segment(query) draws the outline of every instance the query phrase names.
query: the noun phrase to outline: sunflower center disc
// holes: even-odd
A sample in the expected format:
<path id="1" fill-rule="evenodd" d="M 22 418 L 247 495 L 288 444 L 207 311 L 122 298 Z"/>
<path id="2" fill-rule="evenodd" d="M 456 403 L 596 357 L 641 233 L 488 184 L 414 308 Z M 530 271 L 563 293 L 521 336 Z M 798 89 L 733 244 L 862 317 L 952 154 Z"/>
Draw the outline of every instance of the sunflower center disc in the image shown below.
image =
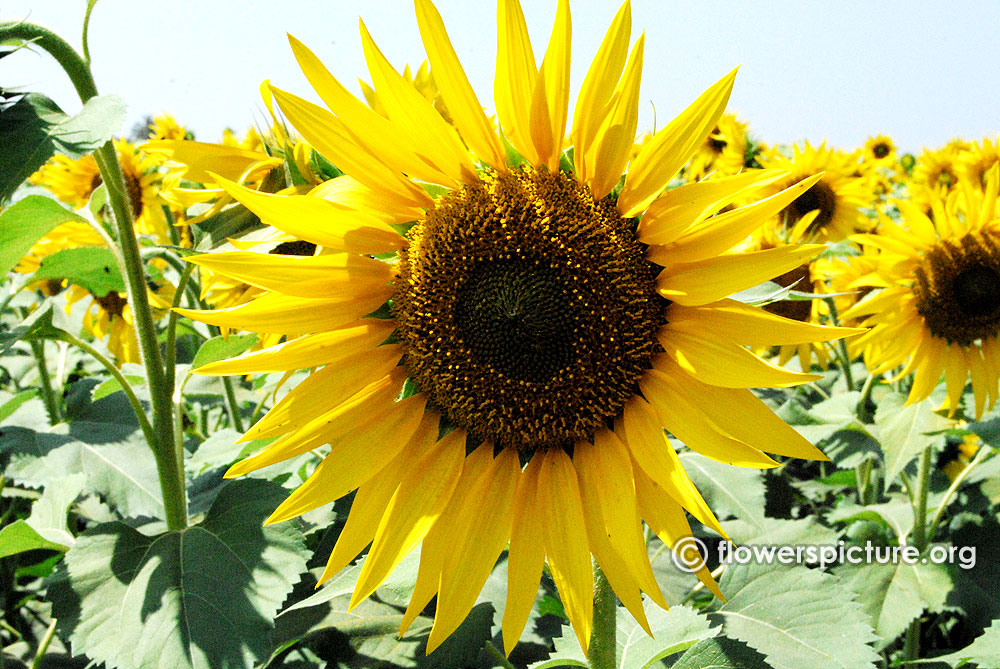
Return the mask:
<path id="1" fill-rule="evenodd" d="M 922 263 L 915 271 L 914 295 L 917 301 L 917 311 L 923 318 L 931 334 L 961 345 L 968 345 L 976 340 L 997 335 L 1000 330 L 1000 250 L 997 239 L 988 234 L 967 234 L 957 242 L 941 242 L 927 252 Z"/>
<path id="2" fill-rule="evenodd" d="M 655 291 L 656 268 L 646 260 L 632 220 L 620 218 L 611 200 L 595 201 L 587 188 L 566 175 L 525 170 L 505 173 L 484 173 L 480 183 L 463 186 L 442 198 L 424 220 L 410 229 L 410 247 L 401 253 L 394 312 L 409 374 L 432 403 L 450 422 L 502 447 L 513 447 L 528 453 L 587 439 L 618 416 L 659 347 L 656 336 L 664 321 L 665 301 Z"/>
<path id="3" fill-rule="evenodd" d="M 820 180 L 786 207 L 786 211 L 791 215 L 790 228 L 810 211 L 819 210 L 818 214 L 808 228 L 808 232 L 816 232 L 822 229 L 832 221 L 836 211 L 836 195 L 828 184 Z"/>

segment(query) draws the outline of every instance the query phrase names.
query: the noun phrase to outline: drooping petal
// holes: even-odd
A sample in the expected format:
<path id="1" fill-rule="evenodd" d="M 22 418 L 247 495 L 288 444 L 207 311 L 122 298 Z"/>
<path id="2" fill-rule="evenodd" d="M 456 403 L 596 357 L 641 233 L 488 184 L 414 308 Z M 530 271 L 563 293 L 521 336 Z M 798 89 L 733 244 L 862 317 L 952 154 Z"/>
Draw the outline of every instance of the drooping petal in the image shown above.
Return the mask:
<path id="1" fill-rule="evenodd" d="M 515 492 L 513 507 L 513 519 L 507 565 L 508 572 L 506 601 L 502 623 L 502 630 L 505 652 L 509 655 L 523 631 L 537 595 L 545 558 L 543 543 L 544 529 L 539 521 L 540 511 L 537 489 L 539 473 L 542 457 L 535 457 L 528 463 L 519 479 Z"/>
<path id="2" fill-rule="evenodd" d="M 424 214 L 422 209 L 412 206 L 403 206 L 398 200 L 381 191 L 374 190 L 350 176 L 344 175 L 319 183 L 309 192 L 309 196 L 322 198 L 355 211 L 361 211 L 378 219 L 388 225 L 404 223 L 421 219 Z"/>

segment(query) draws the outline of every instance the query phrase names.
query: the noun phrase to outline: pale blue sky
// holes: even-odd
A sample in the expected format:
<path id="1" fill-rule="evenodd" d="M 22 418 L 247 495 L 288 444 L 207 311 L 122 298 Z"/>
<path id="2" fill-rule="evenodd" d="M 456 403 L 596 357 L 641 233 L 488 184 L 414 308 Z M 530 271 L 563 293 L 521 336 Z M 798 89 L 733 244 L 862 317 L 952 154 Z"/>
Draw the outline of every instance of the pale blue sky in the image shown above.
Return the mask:
<path id="1" fill-rule="evenodd" d="M 633 40 L 645 29 L 646 46 L 639 130 L 653 128 L 653 106 L 660 127 L 732 67 L 742 65 L 728 109 L 740 113 L 756 136 L 767 143 L 828 140 L 834 146 L 853 149 L 878 132 L 889 134 L 906 151 L 939 146 L 955 136 L 976 140 L 1000 134 L 1000 70 L 995 62 L 1000 31 L 1000 2 L 992 0 L 870 2 L 857 0 L 832 3 L 813 1 L 756 2 L 633 0 Z M 287 46 L 286 30 L 311 47 L 341 81 L 357 92 L 356 79 L 367 78 L 358 35 L 359 13 L 393 65 L 418 64 L 424 56 L 410 0 L 326 0 L 214 2 L 200 1 L 99 0 L 91 25 L 91 49 L 99 91 L 122 95 L 130 105 L 126 131 L 147 114 L 170 111 L 205 141 L 217 140 L 226 125 L 241 130 L 262 118 L 257 86 L 265 78 L 290 91 L 315 99 Z M 495 3 L 491 0 L 437 0 L 436 4 L 481 101 L 491 109 L 495 48 Z M 46 56 L 20 53 L 0 61 L 0 84 L 45 92 L 70 111 L 80 106 L 56 65 Z M 573 97 L 618 5 L 617 0 L 573 1 Z M 85 0 L 2 0 L 0 20 L 23 18 L 51 27 L 78 46 Z M 523 0 L 537 57 L 544 51 L 555 10 L 555 0 Z"/>

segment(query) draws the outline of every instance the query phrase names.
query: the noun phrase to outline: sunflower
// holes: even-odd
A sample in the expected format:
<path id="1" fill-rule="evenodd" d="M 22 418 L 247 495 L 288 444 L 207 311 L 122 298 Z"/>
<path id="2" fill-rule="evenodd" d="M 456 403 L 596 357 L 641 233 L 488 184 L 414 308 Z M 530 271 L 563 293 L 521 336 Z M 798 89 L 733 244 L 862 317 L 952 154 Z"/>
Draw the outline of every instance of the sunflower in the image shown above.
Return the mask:
<path id="1" fill-rule="evenodd" d="M 904 364 L 898 378 L 915 373 L 908 400 L 913 403 L 929 396 L 944 374 L 947 392 L 946 406 L 952 414 L 958 407 L 967 379 L 971 378 L 977 419 L 997 402 L 1000 371 L 1000 292 L 1000 221 L 997 214 L 998 166 L 990 170 L 984 192 L 966 183 L 946 197 L 933 200 L 931 218 L 906 200 L 897 203 L 906 226 L 898 226 L 886 217 L 881 221 L 878 235 L 859 235 L 859 240 L 882 249 L 877 266 L 880 277 L 870 285 L 886 286 L 850 309 L 846 317 L 867 316 L 864 325 L 875 326 L 856 341 L 865 346 L 866 361 L 874 373 L 883 373 Z"/>
<path id="2" fill-rule="evenodd" d="M 739 173 L 744 168 L 747 148 L 747 123 L 743 122 L 734 113 L 724 113 L 706 139 L 699 148 L 684 171 L 689 181 L 696 181 L 716 170 L 722 175 L 731 175 Z"/>
<path id="3" fill-rule="evenodd" d="M 278 439 L 230 469 L 235 477 L 329 444 L 327 456 L 268 520 L 283 521 L 357 491 L 348 520 L 320 580 L 335 576 L 371 543 L 350 606 L 370 596 L 406 554 L 422 542 L 418 579 L 401 627 L 405 630 L 436 594 L 438 603 L 427 651 L 435 649 L 465 618 L 503 549 L 509 545 L 507 602 L 501 628 L 508 653 L 522 633 L 547 562 L 580 645 L 588 648 L 592 621 L 592 554 L 627 609 L 648 632 L 641 594 L 666 607 L 650 566 L 641 529 L 642 520 L 669 545 L 691 532 L 684 510 L 721 533 L 722 529 L 687 477 L 663 427 L 708 458 L 759 469 L 777 464 L 762 452 L 824 460 L 824 456 L 754 397 L 749 387 L 785 387 L 818 378 L 770 366 L 742 346 L 830 339 L 856 332 L 793 322 L 725 297 L 790 269 L 821 250 L 816 244 L 749 253 L 726 253 L 815 182 L 811 178 L 752 205 L 713 215 L 773 172 L 719 178 L 663 191 L 720 119 L 736 74 L 726 75 L 644 145 L 621 180 L 635 138 L 643 37 L 629 50 L 631 19 L 627 1 L 616 15 L 584 82 L 572 118 L 573 165 L 562 152 L 569 101 L 570 13 L 562 0 L 541 66 L 537 68 L 519 2 L 499 1 L 495 98 L 502 134 L 493 126 L 467 79 L 436 10 L 429 0 L 416 0 L 417 19 L 433 73 L 455 125 L 389 64 L 361 23 L 364 52 L 385 117 L 349 93 L 305 46 L 290 37 L 298 63 L 330 111 L 276 88 L 273 93 L 287 119 L 307 141 L 347 174 L 324 184 L 326 196 L 265 194 L 218 178 L 218 183 L 269 225 L 335 252 L 309 257 L 243 252 L 204 254 L 190 260 L 268 291 L 247 305 L 214 311 L 178 310 L 198 321 L 259 331 L 302 334 L 279 346 L 203 367 L 199 373 L 236 374 L 316 368 L 242 437 Z M 702 564 L 697 573 L 714 593 L 719 590 Z"/>
<path id="4" fill-rule="evenodd" d="M 858 174 L 857 155 L 826 147 L 824 143 L 814 149 L 807 140 L 802 147 L 794 146 L 790 158 L 774 148 L 757 157 L 761 167 L 785 170 L 790 173 L 786 179 L 777 181 L 769 187 L 774 191 L 779 191 L 810 175 L 822 172 L 822 178 L 805 193 L 780 212 L 778 219 L 781 227 L 791 233 L 807 213 L 815 211 L 819 212 L 800 236 L 807 241 L 839 241 L 854 233 L 870 227 L 867 219 L 861 211 L 862 207 L 869 206 L 873 198 L 867 180 Z"/>
<path id="5" fill-rule="evenodd" d="M 890 137 L 881 134 L 868 138 L 864 146 L 862 159 L 866 165 L 882 167 L 891 166 L 896 160 L 897 149 L 895 144 Z"/>
<path id="6" fill-rule="evenodd" d="M 153 118 L 149 125 L 148 138 L 152 140 L 174 140 L 193 139 L 193 134 L 188 131 L 184 126 L 180 125 L 172 115 L 165 113 L 161 113 Z"/>
<path id="7" fill-rule="evenodd" d="M 972 144 L 969 148 L 959 154 L 958 161 L 958 168 L 959 178 L 966 180 L 975 187 L 985 187 L 986 179 L 989 169 L 1000 162 L 1000 139 L 992 140 L 984 139 L 980 142 Z"/>
<path id="8" fill-rule="evenodd" d="M 955 139 L 940 149 L 922 151 L 915 161 L 909 186 L 911 199 L 926 215 L 932 212 L 932 201 L 946 196 L 959 185 L 959 155 L 969 147 L 965 141 Z"/>

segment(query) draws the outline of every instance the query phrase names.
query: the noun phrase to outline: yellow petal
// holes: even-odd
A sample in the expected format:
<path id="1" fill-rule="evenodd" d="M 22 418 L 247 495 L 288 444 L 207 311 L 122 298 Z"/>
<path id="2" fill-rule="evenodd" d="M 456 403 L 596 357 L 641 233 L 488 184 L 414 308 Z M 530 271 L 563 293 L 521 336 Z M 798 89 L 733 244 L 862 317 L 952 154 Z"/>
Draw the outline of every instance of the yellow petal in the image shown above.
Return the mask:
<path id="1" fill-rule="evenodd" d="M 574 160 L 579 178 L 582 183 L 590 183 L 595 177 L 592 160 L 589 167 L 586 157 L 596 153 L 597 147 L 595 139 L 607 116 L 612 111 L 612 97 L 626 63 L 631 27 L 630 1 L 626 0 L 615 16 L 588 71 L 580 90 L 573 118 L 572 138 L 574 145 Z"/>
<path id="2" fill-rule="evenodd" d="M 946 349 L 945 366 L 945 378 L 948 397 L 949 415 L 953 414 L 958 408 L 966 382 L 968 374 L 962 347 L 957 344 L 949 344 Z"/>
<path id="3" fill-rule="evenodd" d="M 703 141 L 722 114 L 728 101 L 736 75 L 736 68 L 704 93 L 665 128 L 655 134 L 643 147 L 631 164 L 621 193 L 618 200 L 618 208 L 623 217 L 632 217 L 643 212 L 672 178 L 688 160 L 698 145 Z"/>
<path id="4" fill-rule="evenodd" d="M 699 408 L 704 401 L 673 378 L 654 369 L 645 374 L 640 387 L 649 390 L 643 392 L 654 408 L 664 426 L 691 449 L 705 456 L 730 465 L 752 468 L 773 468 L 778 464 L 755 448 L 719 432 Z"/>
<path id="5" fill-rule="evenodd" d="M 470 182 L 478 179 L 468 151 L 462 143 L 454 127 L 448 124 L 432 104 L 394 69 L 376 45 L 363 22 L 359 20 L 364 54 L 374 86 L 390 120 L 403 130 L 416 148 L 418 156 L 444 174 L 454 182 Z"/>
<path id="6" fill-rule="evenodd" d="M 217 177 L 216 181 L 234 198 L 259 217 L 263 222 L 291 235 L 328 248 L 354 253 L 381 253 L 402 249 L 406 242 L 394 229 L 371 215 L 309 195 L 276 195 L 258 192 Z"/>
<path id="7" fill-rule="evenodd" d="M 937 385 L 945 368 L 945 361 L 947 344 L 933 337 L 927 337 L 922 341 L 920 346 L 914 354 L 920 360 L 916 363 L 913 383 L 906 404 L 911 404 L 922 400 L 929 396 Z"/>
<path id="8" fill-rule="evenodd" d="M 387 166 L 358 143 L 343 122 L 328 111 L 297 96 L 272 87 L 272 92 L 289 121 L 308 143 L 343 171 L 374 190 L 383 192 L 397 200 L 400 206 L 432 207 L 434 202 L 424 190 L 411 182 L 398 172 Z"/>
<path id="9" fill-rule="evenodd" d="M 393 320 L 366 319 L 349 324 L 339 329 L 298 338 L 264 349 L 226 360 L 210 363 L 196 369 L 191 373 L 205 375 L 220 375 L 243 374 L 296 370 L 326 364 L 335 364 L 377 347 L 389 337 L 396 325 Z"/>
<path id="10" fill-rule="evenodd" d="M 638 102 L 643 60 L 644 34 L 641 34 L 634 46 L 621 82 L 615 92 L 612 110 L 601 127 L 595 139 L 596 149 L 588 158 L 592 156 L 595 160 L 592 179 L 590 183 L 595 199 L 603 198 L 618 184 L 628 162 L 634 143 L 638 117 Z"/>
<path id="11" fill-rule="evenodd" d="M 823 250 L 826 246 L 814 244 L 780 247 L 756 252 L 724 255 L 690 263 L 678 263 L 664 269 L 658 278 L 657 283 L 660 294 L 679 304 L 694 306 L 715 302 L 732 294 L 751 287 L 798 267 Z"/>
<path id="12" fill-rule="evenodd" d="M 426 401 L 418 396 L 400 402 L 390 415 L 345 435 L 336 443 L 311 476 L 282 503 L 268 519 L 269 524 L 292 518 L 336 500 L 354 490 L 377 474 L 385 464 L 397 455 L 411 438 L 423 415 Z"/>
<path id="13" fill-rule="evenodd" d="M 518 0 L 497 0 L 497 55 L 494 88 L 494 97 L 498 116 L 505 135 L 530 163 L 539 164 L 530 133 L 530 102 L 533 98 L 537 73 L 535 62 L 523 14 Z"/>
<path id="14" fill-rule="evenodd" d="M 318 298 L 314 299 L 288 296 L 275 293 L 270 293 L 261 296 L 246 304 L 217 310 L 196 310 L 175 308 L 174 311 L 193 320 L 226 327 L 254 332 L 284 334 L 291 336 L 333 330 L 374 312 L 386 300 L 383 295 L 358 299 Z"/>
<path id="15" fill-rule="evenodd" d="M 692 535 L 682 507 L 640 469 L 636 472 L 636 488 L 638 504 L 643 517 L 651 529 L 671 550 L 677 542 Z M 696 572 L 697 576 L 716 597 L 725 600 L 708 568 L 703 564 Z"/>
<path id="16" fill-rule="evenodd" d="M 463 138 L 479 159 L 493 167 L 499 169 L 505 165 L 505 153 L 491 121 L 487 117 L 475 93 L 470 84 L 451 43 L 440 15 L 430 0 L 416 0 L 416 15 L 421 35 L 434 75 L 434 80 L 438 87 L 450 113 Z"/>
<path id="17" fill-rule="evenodd" d="M 388 378 L 389 373 L 397 366 L 402 352 L 398 346 L 386 346 L 363 352 L 352 358 L 344 365 L 329 366 L 312 373 L 272 407 L 256 425 L 243 437 L 243 441 L 273 437 L 287 433 L 302 427 L 318 416 L 327 413 L 372 383 L 371 379 Z M 398 388 L 388 388 L 389 400 L 393 399 L 392 392 Z"/>
<path id="18" fill-rule="evenodd" d="M 355 211 L 361 211 L 378 219 L 388 225 L 405 223 L 422 219 L 424 214 L 422 209 L 411 206 L 402 206 L 398 199 L 388 196 L 385 192 L 373 190 L 355 179 L 346 175 L 342 175 L 319 184 L 309 192 L 309 196 L 321 198 Z"/>
<path id="19" fill-rule="evenodd" d="M 502 623 L 504 649 L 507 655 L 512 651 L 523 631 L 538 593 L 538 589 L 544 565 L 543 528 L 539 521 L 540 511 L 537 492 L 538 478 L 542 457 L 534 457 L 525 468 L 516 487 L 513 508 L 513 517 L 507 566 L 508 571 L 506 603 Z"/>
<path id="20" fill-rule="evenodd" d="M 214 181 L 207 171 L 221 175 L 230 180 L 238 180 L 253 163 L 269 160 L 268 155 L 260 151 L 253 151 L 230 146 L 185 140 L 153 140 L 139 147 L 143 150 L 155 153 L 166 153 L 173 160 L 186 165 L 184 175 L 186 179 L 204 184 Z"/>
<path id="21" fill-rule="evenodd" d="M 766 387 L 789 387 L 822 378 L 818 375 L 796 373 L 773 365 L 761 359 L 746 349 L 707 329 L 691 332 L 675 328 L 670 323 L 660 330 L 659 340 L 669 357 L 677 362 L 679 366 L 704 383 L 731 388 Z"/>
<path id="22" fill-rule="evenodd" d="M 646 257 L 652 261 L 663 266 L 669 266 L 676 262 L 693 262 L 717 256 L 745 240 L 749 235 L 818 181 L 822 175 L 817 175 L 805 179 L 763 200 L 717 215 L 685 233 L 675 241 L 667 245 L 651 247 Z"/>
<path id="23" fill-rule="evenodd" d="M 439 517 L 451 499 L 463 469 L 466 435 L 463 430 L 456 429 L 435 444 L 425 446 L 425 453 L 405 472 L 398 488 L 393 495 L 376 531 L 370 551 L 362 569 L 349 606 L 352 608 L 365 599 L 378 587 L 399 563 L 424 537 Z"/>
<path id="24" fill-rule="evenodd" d="M 545 56 L 537 74 L 530 113 L 530 133 L 537 155 L 538 163 L 546 165 L 550 171 L 558 172 L 568 109 L 570 66 L 571 20 L 568 0 L 559 0 L 552 32 Z"/>
<path id="25" fill-rule="evenodd" d="M 297 297 L 313 297 L 320 295 L 331 298 L 348 298 L 360 295 L 381 296 L 383 302 L 391 296 L 393 271 L 389 264 L 368 257 L 345 253 L 334 253 L 316 256 L 301 256 L 235 251 L 188 256 L 186 260 L 216 273 L 235 278 L 247 284 Z"/>
<path id="26" fill-rule="evenodd" d="M 371 479 L 360 486 L 351 506 L 348 518 L 319 580 L 321 584 L 341 571 L 371 542 L 392 496 L 398 488 L 403 475 L 412 465 L 437 439 L 440 416 L 432 412 L 426 412 L 411 438 L 401 452 Z"/>
<path id="27" fill-rule="evenodd" d="M 575 469 L 569 457 L 559 447 L 534 456 L 544 458 L 539 472 L 538 496 L 545 528 L 544 542 L 550 568 L 566 614 L 585 653 L 589 645 L 593 614 L 593 573 L 582 502 Z"/>
<path id="28" fill-rule="evenodd" d="M 486 462 L 464 496 L 460 515 L 452 534 L 452 548 L 446 555 L 441 574 L 435 621 L 427 643 L 427 652 L 431 652 L 457 628 L 469 613 L 501 553 L 511 537 L 512 507 L 515 486 L 521 470 L 516 450 L 506 448 L 495 458 Z M 488 449 L 490 455 L 493 449 L 487 444 L 483 444 L 478 450 Z"/>
<path id="29" fill-rule="evenodd" d="M 667 191 L 654 201 L 641 217 L 637 231 L 640 241 L 649 245 L 665 245 L 675 241 L 689 228 L 707 215 L 715 214 L 728 204 L 748 191 L 759 188 L 787 175 L 783 170 L 749 170 L 740 174 L 708 179 L 684 185 Z"/>
<path id="30" fill-rule="evenodd" d="M 573 462 L 578 474 L 582 496 L 586 501 L 585 514 L 595 507 L 602 520 L 602 536 L 621 560 L 631 579 L 659 605 L 666 608 L 667 604 L 655 580 L 647 553 L 637 506 L 629 451 L 610 430 L 601 430 L 594 436 L 594 443 L 577 443 L 574 450 Z"/>

